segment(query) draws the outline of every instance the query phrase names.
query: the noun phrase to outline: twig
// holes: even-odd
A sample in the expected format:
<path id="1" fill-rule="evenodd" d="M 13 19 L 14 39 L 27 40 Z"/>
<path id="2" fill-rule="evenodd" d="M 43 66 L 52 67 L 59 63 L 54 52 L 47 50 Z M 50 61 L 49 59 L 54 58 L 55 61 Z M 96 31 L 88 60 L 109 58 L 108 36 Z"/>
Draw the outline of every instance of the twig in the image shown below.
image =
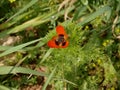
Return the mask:
<path id="1" fill-rule="evenodd" d="M 117 15 L 114 20 L 113 22 L 112 29 L 112 33 L 115 38 L 120 38 L 120 36 L 117 36 L 115 33 L 115 27 L 119 17 L 118 12 Z"/>
<path id="2" fill-rule="evenodd" d="M 68 17 L 69 19 L 68 14 L 69 8 L 78 0 L 64 0 L 60 5 L 58 9 L 59 12 L 65 5 L 65 7 L 64 20 L 67 20 Z"/>

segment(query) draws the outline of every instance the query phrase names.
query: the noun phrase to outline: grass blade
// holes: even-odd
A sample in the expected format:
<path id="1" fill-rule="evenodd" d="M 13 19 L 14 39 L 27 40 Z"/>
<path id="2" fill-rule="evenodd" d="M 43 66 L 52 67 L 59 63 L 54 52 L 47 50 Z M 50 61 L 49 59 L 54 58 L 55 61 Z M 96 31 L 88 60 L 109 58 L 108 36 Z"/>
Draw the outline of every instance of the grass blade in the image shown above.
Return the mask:
<path id="1" fill-rule="evenodd" d="M 9 21 L 15 17 L 23 12 L 33 5 L 37 2 L 39 1 L 37 0 L 33 0 L 29 3 L 23 8 L 11 17 L 6 21 Z"/>
<path id="2" fill-rule="evenodd" d="M 40 63 L 43 63 L 48 57 L 54 49 L 55 48 L 50 48 L 44 56 Z"/>
<path id="3" fill-rule="evenodd" d="M 43 86 L 42 90 L 46 90 L 46 88 L 53 76 L 56 70 L 56 67 L 55 67 L 51 74 L 49 76 L 47 80 Z"/>
<path id="4" fill-rule="evenodd" d="M 18 90 L 14 88 L 5 87 L 7 86 L 0 85 L 0 90 Z"/>
<path id="5" fill-rule="evenodd" d="M 41 76 L 46 76 L 48 75 L 42 72 L 39 72 L 31 69 L 22 67 L 10 66 L 0 66 L 0 75 L 11 74 L 21 73 L 25 74 L 29 74 Z"/>
<path id="6" fill-rule="evenodd" d="M 29 45 L 37 42 L 41 40 L 42 39 L 39 39 L 35 40 L 22 44 L 11 48 L 7 50 L 0 54 L 0 57 L 7 55 L 14 52 L 19 50 Z"/>
<path id="7" fill-rule="evenodd" d="M 112 9 L 108 6 L 105 6 L 99 9 L 95 12 L 86 17 L 84 21 L 77 24 L 80 25 L 78 26 L 83 25 L 93 20 L 100 15 L 101 15 L 107 11 L 111 10 Z"/>
<path id="8" fill-rule="evenodd" d="M 9 49 L 13 47 L 11 46 L 0 46 L 0 51 L 4 51 Z"/>

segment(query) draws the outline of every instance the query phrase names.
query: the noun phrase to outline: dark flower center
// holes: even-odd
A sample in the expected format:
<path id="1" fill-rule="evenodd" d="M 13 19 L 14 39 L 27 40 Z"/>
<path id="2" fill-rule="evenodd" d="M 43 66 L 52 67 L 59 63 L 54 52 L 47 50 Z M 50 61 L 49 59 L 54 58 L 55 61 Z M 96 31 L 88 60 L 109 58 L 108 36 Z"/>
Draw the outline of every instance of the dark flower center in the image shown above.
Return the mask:
<path id="1" fill-rule="evenodd" d="M 55 39 L 55 44 L 59 46 L 59 45 L 64 46 L 66 43 L 66 41 L 63 34 L 60 34 L 56 40 Z"/>

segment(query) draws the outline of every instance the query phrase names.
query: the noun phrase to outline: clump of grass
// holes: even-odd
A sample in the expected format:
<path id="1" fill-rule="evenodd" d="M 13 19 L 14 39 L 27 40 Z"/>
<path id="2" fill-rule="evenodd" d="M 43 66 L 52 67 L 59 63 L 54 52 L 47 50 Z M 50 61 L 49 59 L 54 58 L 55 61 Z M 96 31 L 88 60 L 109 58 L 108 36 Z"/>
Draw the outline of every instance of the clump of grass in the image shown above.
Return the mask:
<path id="1" fill-rule="evenodd" d="M 102 0 L 95 1 L 95 0 L 88 1 L 80 0 L 82 1 L 76 0 L 63 0 L 65 1 L 57 0 L 41 0 L 43 1 L 35 0 L 28 0 L 24 1 L 8 0 L 9 1 L 2 0 L 0 3 L 0 10 L 2 13 L 0 16 L 0 36 L 1 40 L 0 43 L 4 43 L 6 37 L 17 36 L 21 37 L 20 42 L 14 43 L 10 46 L 6 46 L 0 45 L 0 76 L 1 74 L 0 81 L 0 89 L 6 89 L 10 90 L 11 88 L 16 90 L 21 88 L 24 89 L 24 85 L 29 88 L 31 86 L 38 88 L 36 85 L 41 86 L 43 90 L 45 90 L 51 86 L 51 89 L 67 89 L 74 90 L 72 89 L 89 90 L 87 89 L 94 90 L 103 89 L 107 90 L 109 89 L 113 90 L 115 89 L 119 89 L 119 72 L 120 60 L 119 27 L 119 23 L 120 19 L 119 16 L 119 12 L 120 8 L 119 7 L 120 1 L 116 0 L 110 0 L 106 1 Z M 47 43 L 55 34 L 55 28 L 58 24 L 62 25 L 65 29 L 69 37 L 68 42 L 69 40 L 69 46 L 66 48 L 48 48 Z M 38 79 L 41 83 L 37 81 Z"/>

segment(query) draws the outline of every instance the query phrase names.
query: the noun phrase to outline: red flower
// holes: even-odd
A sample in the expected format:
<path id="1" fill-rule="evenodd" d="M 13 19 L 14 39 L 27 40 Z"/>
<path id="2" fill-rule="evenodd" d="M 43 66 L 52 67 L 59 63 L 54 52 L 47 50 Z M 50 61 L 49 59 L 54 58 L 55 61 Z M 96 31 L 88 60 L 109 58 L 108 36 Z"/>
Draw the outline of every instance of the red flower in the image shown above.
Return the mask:
<path id="1" fill-rule="evenodd" d="M 53 37 L 49 42 L 48 40 L 48 46 L 51 48 L 66 48 L 68 46 L 69 42 L 67 40 L 68 36 L 65 31 L 63 26 L 60 25 L 56 27 L 56 29 L 57 35 Z"/>

